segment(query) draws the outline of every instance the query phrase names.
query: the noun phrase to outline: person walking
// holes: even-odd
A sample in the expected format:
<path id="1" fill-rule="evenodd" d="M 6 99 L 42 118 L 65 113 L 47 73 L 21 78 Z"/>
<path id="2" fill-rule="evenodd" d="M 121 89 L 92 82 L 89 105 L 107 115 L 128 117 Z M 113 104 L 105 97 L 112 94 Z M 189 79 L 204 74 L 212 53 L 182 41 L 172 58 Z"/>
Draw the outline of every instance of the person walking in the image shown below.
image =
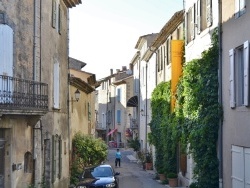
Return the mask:
<path id="1" fill-rule="evenodd" d="M 118 164 L 120 168 L 121 158 L 122 158 L 121 153 L 118 148 L 115 155 L 116 160 L 115 158 L 115 166 L 116 168 Z"/>

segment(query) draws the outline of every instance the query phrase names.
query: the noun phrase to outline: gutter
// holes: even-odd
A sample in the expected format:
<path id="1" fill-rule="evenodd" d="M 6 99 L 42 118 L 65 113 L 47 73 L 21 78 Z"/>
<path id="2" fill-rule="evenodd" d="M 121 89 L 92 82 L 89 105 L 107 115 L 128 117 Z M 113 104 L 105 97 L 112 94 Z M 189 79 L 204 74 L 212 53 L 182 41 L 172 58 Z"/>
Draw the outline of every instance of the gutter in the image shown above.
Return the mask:
<path id="1" fill-rule="evenodd" d="M 219 103 L 222 107 L 222 4 L 221 0 L 219 0 L 218 3 L 218 13 L 219 17 L 218 26 L 218 37 L 219 45 L 219 59 L 218 76 L 219 88 L 218 95 L 219 99 Z M 218 139 L 219 149 L 218 153 L 219 163 L 219 187 L 222 188 L 223 188 L 223 120 L 224 119 L 220 118 L 219 122 Z"/>

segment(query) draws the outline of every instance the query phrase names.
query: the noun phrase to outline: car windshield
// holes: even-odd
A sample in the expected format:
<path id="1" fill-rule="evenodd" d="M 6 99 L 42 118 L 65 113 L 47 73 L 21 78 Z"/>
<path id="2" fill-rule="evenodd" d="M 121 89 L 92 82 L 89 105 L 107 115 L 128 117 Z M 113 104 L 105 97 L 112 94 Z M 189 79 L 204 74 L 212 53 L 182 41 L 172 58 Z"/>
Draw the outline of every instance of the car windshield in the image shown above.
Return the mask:
<path id="1" fill-rule="evenodd" d="M 84 174 L 84 178 L 89 178 L 104 177 L 108 177 L 112 176 L 112 169 L 109 167 L 99 167 L 98 165 L 98 167 L 87 169 L 86 169 Z"/>

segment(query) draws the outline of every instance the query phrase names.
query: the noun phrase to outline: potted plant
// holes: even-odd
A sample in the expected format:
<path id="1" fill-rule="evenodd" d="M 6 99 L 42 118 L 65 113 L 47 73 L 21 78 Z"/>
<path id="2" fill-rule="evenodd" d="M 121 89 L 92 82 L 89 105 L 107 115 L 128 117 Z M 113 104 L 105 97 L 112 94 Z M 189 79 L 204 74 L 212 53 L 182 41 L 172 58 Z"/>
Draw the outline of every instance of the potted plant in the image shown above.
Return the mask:
<path id="1" fill-rule="evenodd" d="M 164 170 L 165 169 L 161 168 L 157 170 L 159 177 L 160 181 L 165 181 L 166 179 L 164 172 Z"/>
<path id="2" fill-rule="evenodd" d="M 145 162 L 146 168 L 146 170 L 152 170 L 153 168 L 152 157 L 151 153 L 147 152 L 149 153 L 146 153 L 145 161 L 146 160 Z"/>
<path id="3" fill-rule="evenodd" d="M 171 172 L 167 174 L 167 178 L 169 182 L 169 186 L 172 187 L 177 187 L 178 185 L 178 175 L 175 173 Z"/>

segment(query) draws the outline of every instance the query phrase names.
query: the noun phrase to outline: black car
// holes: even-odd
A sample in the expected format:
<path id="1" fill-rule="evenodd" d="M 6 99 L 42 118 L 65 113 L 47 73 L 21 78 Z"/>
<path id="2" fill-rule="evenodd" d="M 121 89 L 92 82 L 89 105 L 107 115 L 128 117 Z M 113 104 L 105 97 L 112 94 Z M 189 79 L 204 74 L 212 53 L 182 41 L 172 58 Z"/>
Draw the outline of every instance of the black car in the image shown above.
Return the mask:
<path id="1" fill-rule="evenodd" d="M 114 170 L 111 165 L 107 164 L 101 164 L 103 165 L 93 166 L 95 167 L 86 168 L 83 173 L 79 178 L 80 182 L 77 184 L 76 188 L 118 188 L 119 186 L 119 181 L 117 175 L 121 174 L 119 173 L 114 171 Z"/>

